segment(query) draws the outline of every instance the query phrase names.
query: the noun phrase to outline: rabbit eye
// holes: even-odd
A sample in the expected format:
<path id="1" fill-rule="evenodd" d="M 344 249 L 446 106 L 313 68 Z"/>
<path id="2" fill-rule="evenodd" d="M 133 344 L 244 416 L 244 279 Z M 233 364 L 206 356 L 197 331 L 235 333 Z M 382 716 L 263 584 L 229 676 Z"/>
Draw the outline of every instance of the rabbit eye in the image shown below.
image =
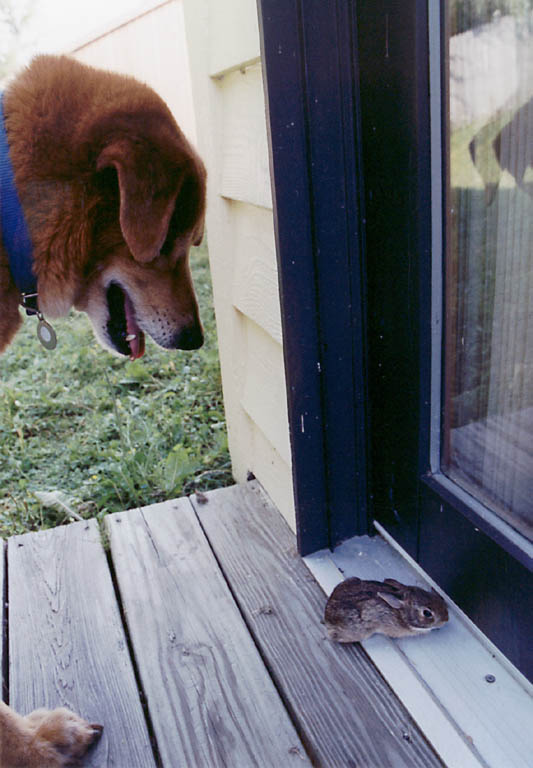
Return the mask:
<path id="1" fill-rule="evenodd" d="M 432 618 L 433 616 L 433 615 L 432 611 L 426 608 L 423 610 L 423 614 L 425 618 Z"/>

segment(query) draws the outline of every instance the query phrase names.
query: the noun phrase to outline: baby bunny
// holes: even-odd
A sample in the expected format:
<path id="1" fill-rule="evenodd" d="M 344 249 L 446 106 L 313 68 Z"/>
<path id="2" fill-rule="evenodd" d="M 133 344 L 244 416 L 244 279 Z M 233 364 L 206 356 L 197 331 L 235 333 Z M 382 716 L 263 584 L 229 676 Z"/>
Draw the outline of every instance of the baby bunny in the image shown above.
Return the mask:
<path id="1" fill-rule="evenodd" d="M 448 619 L 448 613 L 445 601 L 434 590 L 430 592 L 414 586 L 406 586 L 393 579 L 387 579 L 383 582 L 359 579 L 355 577 L 346 579 L 336 587 L 327 602 L 325 612 L 325 623 L 330 639 L 342 643 L 362 641 L 375 633 L 380 633 L 393 637 L 399 637 L 427 632 L 443 625 Z"/>

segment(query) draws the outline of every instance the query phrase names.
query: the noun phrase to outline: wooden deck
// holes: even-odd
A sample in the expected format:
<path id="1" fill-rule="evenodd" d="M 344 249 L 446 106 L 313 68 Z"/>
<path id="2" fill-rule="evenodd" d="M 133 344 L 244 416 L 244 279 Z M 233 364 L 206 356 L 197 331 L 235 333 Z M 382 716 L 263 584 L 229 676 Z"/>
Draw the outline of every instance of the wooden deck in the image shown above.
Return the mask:
<path id="1" fill-rule="evenodd" d="M 50 531 L 14 537 L 7 542 L 4 680 L 10 704 L 23 713 L 39 706 L 67 705 L 92 721 L 104 723 L 104 735 L 87 762 L 88 766 L 127 768 L 187 768 L 229 766 L 233 768 L 303 766 L 386 768 L 432 768 L 442 764 L 360 646 L 335 646 L 326 637 L 321 621 L 326 597 L 296 552 L 294 536 L 255 483 L 210 492 L 202 505 L 195 496 L 109 516 L 102 532 L 95 521 L 77 523 Z"/>

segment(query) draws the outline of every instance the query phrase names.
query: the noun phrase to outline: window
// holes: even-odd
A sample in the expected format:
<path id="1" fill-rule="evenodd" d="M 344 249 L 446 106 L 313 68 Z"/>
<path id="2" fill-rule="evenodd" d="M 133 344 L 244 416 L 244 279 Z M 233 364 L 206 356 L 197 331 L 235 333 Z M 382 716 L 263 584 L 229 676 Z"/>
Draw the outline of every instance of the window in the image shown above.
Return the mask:
<path id="1" fill-rule="evenodd" d="M 444 473 L 526 537 L 533 539 L 533 167 L 533 3 L 504 0 L 500 2 L 455 0 L 448 4 L 448 93 L 449 179 L 447 200 L 446 309 L 444 424 L 442 466 Z"/>
<path id="2" fill-rule="evenodd" d="M 370 465 L 369 499 L 370 517 L 379 521 L 525 674 L 533 676 L 530 635 L 533 622 L 531 521 L 533 424 L 527 425 L 533 381 L 530 374 L 533 357 L 533 263 L 530 170 L 531 143 L 530 100 L 532 10 L 528 2 L 514 2 L 511 11 L 491 0 L 358 1 L 358 40 L 366 230 L 368 385 Z"/>

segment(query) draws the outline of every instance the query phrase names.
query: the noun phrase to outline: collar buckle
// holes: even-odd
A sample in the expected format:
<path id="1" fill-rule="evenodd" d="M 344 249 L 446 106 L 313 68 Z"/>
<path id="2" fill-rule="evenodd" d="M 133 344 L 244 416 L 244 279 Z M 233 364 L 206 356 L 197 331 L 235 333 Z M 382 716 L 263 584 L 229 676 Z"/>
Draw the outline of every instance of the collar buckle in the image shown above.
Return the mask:
<path id="1" fill-rule="evenodd" d="M 39 314 L 38 303 L 37 301 L 38 295 L 35 291 L 35 293 L 22 293 L 20 298 L 20 302 L 21 306 L 25 309 L 28 316 L 37 315 Z"/>

